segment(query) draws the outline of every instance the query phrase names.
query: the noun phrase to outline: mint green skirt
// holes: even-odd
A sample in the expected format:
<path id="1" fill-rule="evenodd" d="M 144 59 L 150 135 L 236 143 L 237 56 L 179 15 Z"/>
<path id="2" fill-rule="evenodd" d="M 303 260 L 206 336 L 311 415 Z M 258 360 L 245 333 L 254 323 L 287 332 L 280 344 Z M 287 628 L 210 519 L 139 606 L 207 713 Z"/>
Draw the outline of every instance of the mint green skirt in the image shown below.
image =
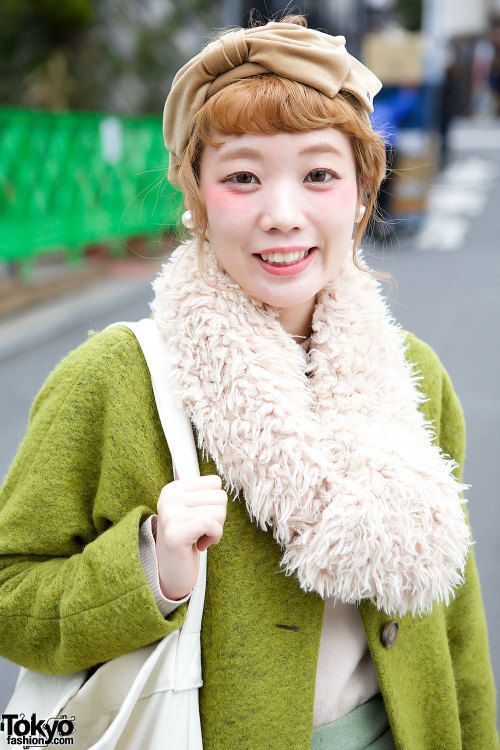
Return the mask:
<path id="1" fill-rule="evenodd" d="M 396 748 L 381 694 L 377 694 L 371 699 L 347 715 L 331 723 L 317 727 L 313 731 L 311 746 L 311 750 L 396 750 Z"/>

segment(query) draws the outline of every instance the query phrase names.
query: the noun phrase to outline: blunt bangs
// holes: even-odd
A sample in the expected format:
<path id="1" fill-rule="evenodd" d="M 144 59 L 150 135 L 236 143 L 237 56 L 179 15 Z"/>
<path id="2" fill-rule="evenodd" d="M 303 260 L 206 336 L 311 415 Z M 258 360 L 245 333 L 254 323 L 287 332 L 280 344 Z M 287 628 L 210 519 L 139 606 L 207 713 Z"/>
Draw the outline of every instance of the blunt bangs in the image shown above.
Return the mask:
<path id="1" fill-rule="evenodd" d="M 385 146 L 379 134 L 373 131 L 368 115 L 353 96 L 345 92 L 339 93 L 332 99 L 306 85 L 271 74 L 262 74 L 242 79 L 222 89 L 211 97 L 200 110 L 195 126 L 198 155 L 206 143 L 217 146 L 213 133 L 217 132 L 224 135 L 292 133 L 306 132 L 312 129 L 336 128 L 351 138 L 356 160 L 359 183 L 366 183 L 366 151 L 372 151 L 372 167 L 377 165 L 370 178 L 370 193 L 381 182 L 385 168 Z"/>

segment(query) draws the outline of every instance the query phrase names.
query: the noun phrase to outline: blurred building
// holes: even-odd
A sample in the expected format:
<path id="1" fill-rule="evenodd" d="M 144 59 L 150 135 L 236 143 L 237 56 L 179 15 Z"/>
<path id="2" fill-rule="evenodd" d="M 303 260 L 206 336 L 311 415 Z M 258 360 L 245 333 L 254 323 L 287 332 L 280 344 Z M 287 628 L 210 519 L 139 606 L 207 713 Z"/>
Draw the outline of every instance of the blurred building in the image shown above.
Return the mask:
<path id="1" fill-rule="evenodd" d="M 448 157 L 448 133 L 451 123 L 456 116 L 475 115 L 480 108 L 484 114 L 492 110 L 487 84 L 488 66 L 494 56 L 489 38 L 492 21 L 499 0 L 410 0 L 363 0 L 369 12 L 364 16 L 367 23 L 362 34 L 362 59 L 382 80 L 384 87 L 375 102 L 374 124 L 385 133 L 391 150 L 389 157 L 393 172 L 381 191 L 380 202 L 388 218 L 393 219 L 397 226 L 417 227 L 425 214 L 429 191 L 437 171 L 445 165 Z"/>

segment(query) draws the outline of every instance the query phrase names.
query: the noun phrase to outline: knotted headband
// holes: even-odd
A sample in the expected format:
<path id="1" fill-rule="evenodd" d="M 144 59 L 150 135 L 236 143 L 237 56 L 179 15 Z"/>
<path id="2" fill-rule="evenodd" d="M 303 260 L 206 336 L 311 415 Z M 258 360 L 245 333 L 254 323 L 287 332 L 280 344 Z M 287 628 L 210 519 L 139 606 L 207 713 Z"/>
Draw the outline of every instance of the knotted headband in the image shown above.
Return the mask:
<path id="1" fill-rule="evenodd" d="M 307 85 L 332 98 L 341 90 L 348 92 L 355 96 L 367 112 L 373 112 L 373 98 L 382 85 L 378 78 L 367 68 L 346 51 L 344 36 L 333 36 L 292 23 L 271 22 L 262 26 L 232 30 L 210 43 L 197 55 L 185 64 L 176 75 L 164 107 L 163 128 L 165 144 L 170 153 L 169 180 L 176 183 L 181 159 L 187 146 L 195 117 L 205 102 L 220 89 L 243 78 L 265 73 L 272 73 Z"/>

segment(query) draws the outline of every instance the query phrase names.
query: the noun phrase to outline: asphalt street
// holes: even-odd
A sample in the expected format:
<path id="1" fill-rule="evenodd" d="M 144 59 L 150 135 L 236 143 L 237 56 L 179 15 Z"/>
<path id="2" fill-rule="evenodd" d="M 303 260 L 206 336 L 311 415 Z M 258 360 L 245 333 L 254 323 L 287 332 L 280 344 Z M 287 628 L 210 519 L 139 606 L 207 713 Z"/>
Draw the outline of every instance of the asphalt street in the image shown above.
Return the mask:
<path id="1" fill-rule="evenodd" d="M 500 124 L 474 124 L 463 121 L 452 132 L 452 155 L 448 167 L 436 180 L 426 221 L 418 236 L 398 241 L 390 236 L 383 247 L 375 246 L 367 248 L 365 255 L 373 267 L 390 272 L 395 280 L 387 296 L 396 319 L 435 349 L 449 373 L 464 410 L 468 438 L 464 481 L 471 485 L 468 496 L 475 548 L 489 627 L 491 654 L 498 687 L 500 682 L 500 598 L 498 594 L 500 501 L 497 479 L 500 449 L 500 398 L 498 392 L 500 365 L 499 331 L 500 327 L 500 207 L 498 201 L 500 186 Z M 132 320 L 149 315 L 150 283 L 143 280 L 116 282 L 112 288 L 105 285 L 38 309 L 0 326 L 0 477 L 4 476 L 24 433 L 30 404 L 50 370 L 63 356 L 86 338 L 88 330 L 99 330 L 115 320 Z M 5 706 L 14 683 L 18 668 L 0 659 L 0 709 Z"/>

